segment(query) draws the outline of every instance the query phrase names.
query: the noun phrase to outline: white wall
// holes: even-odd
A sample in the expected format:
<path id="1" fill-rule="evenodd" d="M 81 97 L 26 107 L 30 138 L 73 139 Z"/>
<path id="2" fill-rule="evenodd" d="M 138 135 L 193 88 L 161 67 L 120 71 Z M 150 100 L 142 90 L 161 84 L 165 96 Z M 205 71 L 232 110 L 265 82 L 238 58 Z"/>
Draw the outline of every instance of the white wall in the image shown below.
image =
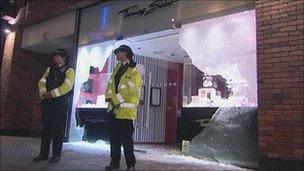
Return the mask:
<path id="1" fill-rule="evenodd" d="M 151 33 L 172 28 L 172 24 L 177 23 L 187 23 L 214 16 L 223 15 L 223 13 L 239 11 L 243 9 L 246 9 L 254 7 L 254 1 L 252 0 L 243 1 L 237 0 L 206 1 L 202 0 L 184 0 L 176 2 L 172 7 L 159 10 L 149 16 L 132 18 L 126 20 L 122 20 L 122 15 L 117 12 L 134 5 L 138 5 L 138 8 L 133 10 L 134 11 L 145 8 L 149 10 L 149 6 L 154 0 L 130 0 L 126 1 L 111 1 L 82 10 L 80 33 L 79 44 L 82 45 L 103 41 L 111 40 L 116 38 L 116 36 L 121 34 L 127 37 L 129 37 Z M 164 0 L 162 1 L 158 1 L 158 3 L 170 2 L 174 0 Z M 106 8 L 107 14 L 103 12 Z M 105 17 L 107 21 L 105 22 Z"/>
<path id="2" fill-rule="evenodd" d="M 66 14 L 47 21 L 40 23 L 24 29 L 22 40 L 22 46 L 20 47 L 24 48 L 38 44 L 40 44 L 44 42 L 45 41 L 53 40 L 71 35 L 74 33 L 75 21 L 75 12 L 71 12 L 71 13 Z M 47 40 L 43 40 L 43 34 L 47 33 L 45 34 L 47 34 Z"/>

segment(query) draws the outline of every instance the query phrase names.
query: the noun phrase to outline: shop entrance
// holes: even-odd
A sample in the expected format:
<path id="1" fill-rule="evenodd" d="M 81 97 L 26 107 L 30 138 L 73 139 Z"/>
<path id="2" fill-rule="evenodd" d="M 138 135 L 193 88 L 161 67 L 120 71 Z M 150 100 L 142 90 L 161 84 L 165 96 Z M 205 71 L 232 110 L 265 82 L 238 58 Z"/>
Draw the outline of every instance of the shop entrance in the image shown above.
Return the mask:
<path id="1" fill-rule="evenodd" d="M 81 68 L 77 72 L 74 99 L 76 98 L 76 111 L 77 125 L 84 128 L 82 133 L 82 129 L 78 130 L 81 139 L 86 140 L 107 139 L 106 135 L 101 135 L 109 133 L 106 130 L 106 118 L 100 115 L 106 115 L 106 109 L 107 105 L 104 101 L 104 95 L 107 82 L 112 71 L 117 62 L 115 55 L 112 52 L 115 48 L 123 44 L 130 46 L 135 54 L 134 59 L 137 63 L 142 74 L 143 84 L 137 118 L 134 123 L 135 128 L 134 141 L 138 143 L 162 143 L 175 144 L 177 137 L 177 113 L 181 114 L 182 102 L 183 66 L 184 58 L 188 56 L 178 44 L 179 35 L 178 34 L 179 30 L 167 30 L 149 34 L 128 38 L 121 40 L 104 42 L 80 48 L 77 68 Z"/>
<path id="2" fill-rule="evenodd" d="M 183 66 L 184 57 L 187 57 L 187 53 L 178 45 L 179 34 L 179 30 L 171 30 L 173 29 L 125 39 L 117 42 L 117 45 L 125 44 L 130 46 L 134 51 L 135 55 L 135 59 L 141 67 L 144 83 L 142 94 L 142 100 L 139 109 L 140 109 L 135 124 L 135 130 L 134 138 L 136 142 L 143 142 L 175 144 L 177 136 L 177 115 L 181 113 L 182 103 Z"/>

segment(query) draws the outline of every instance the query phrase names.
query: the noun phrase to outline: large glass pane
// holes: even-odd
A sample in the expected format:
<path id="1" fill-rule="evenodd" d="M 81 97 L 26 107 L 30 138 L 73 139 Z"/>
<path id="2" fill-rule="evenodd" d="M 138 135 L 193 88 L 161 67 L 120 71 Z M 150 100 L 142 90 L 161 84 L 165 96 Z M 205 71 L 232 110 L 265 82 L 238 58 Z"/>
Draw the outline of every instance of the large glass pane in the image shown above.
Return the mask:
<path id="1" fill-rule="evenodd" d="M 102 107 L 106 108 L 108 106 L 105 102 L 105 93 L 108 80 L 111 73 L 111 61 L 112 53 L 115 41 L 107 41 L 109 42 L 104 42 L 86 46 L 79 48 L 79 57 L 77 63 L 77 71 L 76 85 L 75 89 L 79 91 L 75 92 L 77 104 L 77 107 L 92 107 L 90 108 L 98 107 Z"/>
<path id="2" fill-rule="evenodd" d="M 189 151 L 189 154 L 198 158 L 204 159 L 211 160 L 223 163 L 236 165 L 244 167 L 251 167 L 256 168 L 258 165 L 258 147 L 257 124 L 257 112 L 256 108 L 252 107 L 220 107 L 215 113 L 212 118 L 211 121 L 205 129 L 191 140 Z"/>
<path id="3" fill-rule="evenodd" d="M 78 51 L 78 55 L 76 69 L 76 77 L 75 81 L 73 103 L 71 124 L 70 131 L 70 140 L 73 141 L 86 140 L 90 140 L 90 134 L 98 135 L 95 140 L 102 137 L 106 127 L 107 126 L 103 125 L 104 130 L 99 130 L 95 123 L 101 122 L 105 123 L 105 118 L 98 115 L 103 112 L 106 112 L 107 104 L 105 101 L 105 93 L 108 80 L 111 73 L 111 65 L 112 52 L 116 41 L 108 41 L 85 46 L 79 47 Z"/>
<path id="4" fill-rule="evenodd" d="M 205 159 L 248 167 L 256 167 L 258 162 L 257 119 L 257 85 L 256 62 L 256 34 L 255 11 L 251 10 L 195 22 L 182 25 L 179 35 L 179 42 L 181 46 L 187 53 L 188 57 L 184 64 L 184 81 L 183 108 L 181 120 L 182 124 L 182 139 L 190 142 L 189 150 L 186 154 Z"/>

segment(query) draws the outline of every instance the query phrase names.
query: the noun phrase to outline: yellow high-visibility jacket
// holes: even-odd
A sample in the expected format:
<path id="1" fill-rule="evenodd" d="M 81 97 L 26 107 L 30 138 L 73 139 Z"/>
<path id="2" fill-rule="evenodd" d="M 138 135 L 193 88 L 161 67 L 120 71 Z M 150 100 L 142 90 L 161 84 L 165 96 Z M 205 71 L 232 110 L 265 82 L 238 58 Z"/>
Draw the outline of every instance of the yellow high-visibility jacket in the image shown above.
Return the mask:
<path id="1" fill-rule="evenodd" d="M 112 111 L 114 107 L 115 118 L 120 119 L 128 119 L 133 120 L 136 118 L 137 112 L 137 107 L 139 103 L 142 84 L 142 80 L 140 71 L 135 66 L 134 68 L 130 67 L 127 69 L 125 73 L 121 76 L 117 90 L 117 92 L 115 92 L 115 75 L 122 64 L 118 63 L 114 68 L 113 72 L 108 83 L 106 93 L 105 95 L 106 99 L 110 99 L 110 102 L 108 104 L 108 112 Z"/>
<path id="2" fill-rule="evenodd" d="M 73 69 L 71 68 L 69 68 L 66 72 L 66 76 L 63 84 L 62 84 L 58 87 L 50 91 L 53 99 L 54 98 L 59 97 L 66 94 L 72 90 L 75 80 L 75 73 Z M 49 66 L 38 83 L 39 93 L 40 98 L 43 99 L 44 99 L 44 95 L 47 91 L 46 86 L 46 79 L 49 73 L 50 69 L 50 67 Z"/>

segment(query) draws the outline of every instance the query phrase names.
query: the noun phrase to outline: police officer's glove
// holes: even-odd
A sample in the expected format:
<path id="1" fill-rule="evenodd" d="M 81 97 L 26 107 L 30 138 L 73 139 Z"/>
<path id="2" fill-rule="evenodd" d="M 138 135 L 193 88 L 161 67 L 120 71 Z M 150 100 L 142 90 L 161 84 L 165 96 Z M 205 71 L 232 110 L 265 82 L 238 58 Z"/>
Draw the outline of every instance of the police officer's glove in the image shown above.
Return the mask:
<path id="1" fill-rule="evenodd" d="M 112 108 L 118 109 L 120 106 L 120 104 L 116 105 L 113 103 L 112 99 L 109 98 L 109 99 L 104 100 L 109 103 L 114 107 Z"/>
<path id="2" fill-rule="evenodd" d="M 44 93 L 46 94 L 44 95 L 46 99 L 51 99 L 52 97 L 52 96 L 51 92 L 46 92 L 48 93 Z"/>
<path id="3" fill-rule="evenodd" d="M 120 104 L 116 105 L 113 104 L 113 108 L 116 109 L 118 109 L 120 106 Z"/>

